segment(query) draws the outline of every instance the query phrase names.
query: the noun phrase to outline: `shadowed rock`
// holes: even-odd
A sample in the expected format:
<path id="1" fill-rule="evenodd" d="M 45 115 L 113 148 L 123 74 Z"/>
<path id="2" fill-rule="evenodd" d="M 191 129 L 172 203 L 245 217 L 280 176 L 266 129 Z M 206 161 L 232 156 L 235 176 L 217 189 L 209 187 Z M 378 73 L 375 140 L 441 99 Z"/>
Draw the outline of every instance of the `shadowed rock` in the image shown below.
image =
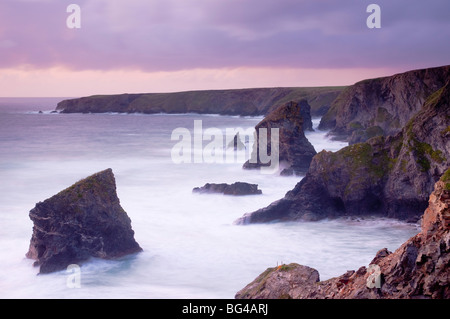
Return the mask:
<path id="1" fill-rule="evenodd" d="M 252 184 L 241 182 L 237 182 L 232 184 L 220 183 L 221 184 L 208 183 L 201 187 L 194 188 L 193 191 L 195 193 L 221 193 L 225 195 L 233 195 L 237 196 L 250 195 L 255 195 L 262 194 L 262 191 L 258 189 L 258 184 Z"/>
<path id="2" fill-rule="evenodd" d="M 302 110 L 306 108 L 305 113 L 309 114 L 309 104 L 304 100 L 299 102 L 292 101 L 282 105 L 277 108 L 264 118 L 261 122 L 256 125 L 256 136 L 255 143 L 251 157 L 243 166 L 244 169 L 258 169 L 262 167 L 272 165 L 272 162 L 264 163 L 260 158 L 260 149 L 267 149 L 266 155 L 277 156 L 281 167 L 286 170 L 281 175 L 288 175 L 288 171 L 299 175 L 306 174 L 312 159 L 316 152 L 312 145 L 304 135 L 304 124 L 307 123 L 310 128 L 311 120 L 310 116 L 302 115 Z M 272 137 L 271 133 L 272 129 L 279 129 L 278 150 L 278 154 L 272 154 L 274 147 L 272 147 Z M 260 136 L 261 132 L 260 129 L 267 129 L 267 143 L 261 143 Z"/>
<path id="3" fill-rule="evenodd" d="M 27 257 L 36 260 L 35 266 L 40 266 L 40 273 L 48 273 L 65 269 L 68 265 L 80 263 L 92 257 L 107 259 L 113 259 L 137 252 L 142 250 L 134 238 L 134 232 L 131 227 L 131 220 L 121 206 L 116 191 L 115 179 L 111 169 L 107 169 L 80 181 L 43 202 L 39 202 L 31 211 L 29 215 L 34 224 L 33 232 Z"/>
<path id="4" fill-rule="evenodd" d="M 339 139 L 348 140 L 350 144 L 366 141 L 372 137 L 382 135 L 394 135 L 400 132 L 412 117 L 420 111 L 428 96 L 446 84 L 450 77 L 450 65 L 446 66 L 415 70 L 386 77 L 364 80 L 346 88 L 333 102 L 330 109 L 322 118 L 319 126 L 320 130 L 331 130 L 330 134 Z"/>
<path id="5" fill-rule="evenodd" d="M 310 88 L 259 88 L 224 90 L 210 90 L 164 93 L 131 94 L 109 95 L 98 95 L 61 101 L 56 108 L 63 113 L 101 113 L 105 112 L 144 113 L 189 113 L 235 115 L 264 115 L 269 113 L 275 105 L 279 105 L 292 100 L 306 99 L 311 107 L 311 114 L 315 114 L 316 110 L 326 109 L 341 91 L 343 87 L 315 87 Z"/>

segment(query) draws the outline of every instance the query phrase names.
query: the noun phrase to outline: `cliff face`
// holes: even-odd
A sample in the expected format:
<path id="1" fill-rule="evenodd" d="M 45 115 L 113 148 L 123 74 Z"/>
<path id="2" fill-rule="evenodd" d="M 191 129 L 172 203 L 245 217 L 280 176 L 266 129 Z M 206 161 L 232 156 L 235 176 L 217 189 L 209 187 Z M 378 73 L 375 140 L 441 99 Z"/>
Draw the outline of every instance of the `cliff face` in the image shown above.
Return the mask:
<path id="1" fill-rule="evenodd" d="M 447 170 L 444 178 L 436 183 L 434 191 L 430 196 L 428 206 L 423 215 L 421 232 L 408 240 L 393 253 L 384 248 L 379 251 L 368 267 L 363 266 L 356 271 L 349 271 L 341 276 L 324 281 L 319 281 L 319 273 L 314 269 L 297 264 L 283 265 L 276 268 L 269 268 L 252 282 L 236 294 L 237 299 L 247 299 L 268 298 L 275 299 L 287 298 L 298 299 L 382 299 L 428 298 L 441 299 L 450 299 L 450 170 Z"/>
<path id="2" fill-rule="evenodd" d="M 426 207 L 429 194 L 432 192 L 434 184 L 450 165 L 450 82 L 427 97 L 421 109 L 397 135 L 385 137 L 381 136 L 372 138 L 366 142 L 351 145 L 335 153 L 323 151 L 313 157 L 307 174 L 284 198 L 260 210 L 243 216 L 236 223 L 241 224 L 267 222 L 277 220 L 285 221 L 298 220 L 317 220 L 322 218 L 348 215 L 375 214 L 403 219 L 418 219 Z"/>
<path id="3" fill-rule="evenodd" d="M 61 101 L 57 106 L 57 110 L 66 113 L 97 113 L 112 112 L 135 113 L 189 113 L 235 115 L 249 116 L 264 115 L 272 111 L 273 107 L 289 101 L 307 99 L 311 105 L 313 115 L 318 115 L 329 107 L 336 96 L 342 91 L 343 87 L 322 87 L 320 88 L 271 88 L 227 90 L 194 91 L 170 93 L 132 94 L 93 96 Z"/>
<path id="4" fill-rule="evenodd" d="M 260 129 L 267 129 L 267 154 L 271 154 L 274 150 L 271 143 L 271 129 L 279 129 L 278 150 L 278 156 L 280 164 L 284 169 L 285 175 L 288 170 L 298 174 L 305 174 L 309 167 L 311 161 L 316 152 L 314 148 L 304 135 L 305 126 L 312 129 L 311 117 L 309 111 L 310 107 L 305 99 L 299 102 L 289 102 L 280 106 L 274 110 L 255 126 L 256 136 L 254 148 L 251 159 L 242 166 L 246 169 L 252 169 L 271 165 L 260 161 L 259 150 L 262 146 L 259 139 L 261 133 Z"/>
<path id="5" fill-rule="evenodd" d="M 319 129 L 324 130 L 331 130 L 330 134 L 339 139 L 346 139 L 351 144 L 363 142 L 372 137 L 380 135 L 396 135 L 420 109 L 428 96 L 443 86 L 450 79 L 450 66 L 439 67 L 412 71 L 387 77 L 362 81 L 346 88 L 333 102 L 330 109 L 322 118 Z"/>
<path id="6" fill-rule="evenodd" d="M 40 267 L 40 273 L 48 273 L 65 269 L 69 265 L 81 262 L 93 257 L 108 259 L 117 258 L 129 254 L 138 252 L 142 250 L 134 238 L 134 232 L 131 227 L 131 221 L 121 206 L 117 196 L 114 176 L 111 168 L 93 175 L 75 184 L 43 202 L 38 203 L 31 211 L 29 215 L 34 224 L 33 232 L 27 257 L 36 260 L 35 265 Z"/>

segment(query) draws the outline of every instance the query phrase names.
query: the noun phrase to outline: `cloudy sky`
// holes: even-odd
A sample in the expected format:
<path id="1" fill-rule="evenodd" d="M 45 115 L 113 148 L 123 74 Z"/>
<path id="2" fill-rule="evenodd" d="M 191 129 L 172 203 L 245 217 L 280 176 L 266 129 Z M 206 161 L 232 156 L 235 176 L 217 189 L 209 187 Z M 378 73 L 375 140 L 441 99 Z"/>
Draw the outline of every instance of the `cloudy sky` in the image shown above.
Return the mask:
<path id="1" fill-rule="evenodd" d="M 388 75 L 413 69 L 450 64 L 450 0 L 411 1 L 407 0 L 154 0 L 0 0 L 0 96 L 77 96 L 131 92 L 166 92 L 205 89 L 219 89 L 253 87 L 347 85 L 366 78 Z M 365 23 L 369 15 L 365 9 L 373 2 L 381 7 L 381 29 L 369 29 Z M 66 22 L 70 14 L 65 11 L 70 4 L 77 4 L 81 9 L 81 29 L 68 29 Z"/>

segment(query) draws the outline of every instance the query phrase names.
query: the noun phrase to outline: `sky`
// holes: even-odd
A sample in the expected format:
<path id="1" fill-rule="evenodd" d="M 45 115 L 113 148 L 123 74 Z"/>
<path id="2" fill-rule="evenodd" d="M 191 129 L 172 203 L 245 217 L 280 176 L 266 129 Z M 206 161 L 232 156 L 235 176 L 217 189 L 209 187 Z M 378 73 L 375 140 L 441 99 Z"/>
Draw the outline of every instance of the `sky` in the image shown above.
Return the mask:
<path id="1" fill-rule="evenodd" d="M 168 92 L 209 89 L 226 89 L 260 87 L 283 87 L 349 85 L 364 79 L 390 75 L 410 70 L 450 64 L 450 1 L 445 0 L 232 0 L 0 0 L 0 97 L 36 97 L 40 96 L 73 97 L 102 94 Z M 369 4 L 379 5 L 381 28 L 369 28 L 366 21 L 373 12 L 366 12 Z M 72 3 L 80 7 L 80 28 L 69 28 L 66 20 L 75 21 L 67 9 Z"/>

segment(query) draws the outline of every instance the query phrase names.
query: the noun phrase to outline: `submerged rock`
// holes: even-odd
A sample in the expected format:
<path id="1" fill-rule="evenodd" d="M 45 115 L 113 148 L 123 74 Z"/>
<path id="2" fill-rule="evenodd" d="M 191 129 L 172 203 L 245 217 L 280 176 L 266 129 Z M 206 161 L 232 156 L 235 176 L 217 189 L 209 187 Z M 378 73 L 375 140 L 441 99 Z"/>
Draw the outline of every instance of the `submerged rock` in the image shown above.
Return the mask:
<path id="1" fill-rule="evenodd" d="M 143 251 L 134 238 L 134 232 L 131 227 L 131 221 L 127 214 L 121 206 L 117 196 L 115 179 L 111 169 L 107 169 L 80 181 L 43 202 L 39 202 L 31 211 L 29 215 L 34 224 L 33 232 L 27 257 L 36 260 L 35 265 L 40 267 L 40 273 L 48 273 L 65 269 L 68 265 L 80 263 L 92 257 L 107 259 L 112 259 Z"/>
<path id="2" fill-rule="evenodd" d="M 262 191 L 258 189 L 258 184 L 251 184 L 243 182 L 237 182 L 232 184 L 220 183 L 221 184 L 209 183 L 206 184 L 202 187 L 197 187 L 193 189 L 193 193 L 221 193 L 225 195 L 233 195 L 237 196 L 250 195 L 255 195 L 262 194 Z"/>
<path id="3" fill-rule="evenodd" d="M 278 268 L 269 268 L 243 289 L 236 294 L 236 298 L 241 299 L 269 298 L 276 299 L 288 298 L 297 299 L 402 299 L 417 298 L 450 299 L 450 168 L 441 180 L 436 183 L 434 192 L 429 196 L 429 205 L 425 211 L 422 221 L 422 227 L 420 233 L 406 241 L 402 246 L 392 253 L 385 248 L 379 251 L 368 267 L 362 266 L 356 271 L 352 270 L 340 276 L 324 281 L 319 281 L 319 275 L 317 271 L 309 267 L 293 264 Z"/>

